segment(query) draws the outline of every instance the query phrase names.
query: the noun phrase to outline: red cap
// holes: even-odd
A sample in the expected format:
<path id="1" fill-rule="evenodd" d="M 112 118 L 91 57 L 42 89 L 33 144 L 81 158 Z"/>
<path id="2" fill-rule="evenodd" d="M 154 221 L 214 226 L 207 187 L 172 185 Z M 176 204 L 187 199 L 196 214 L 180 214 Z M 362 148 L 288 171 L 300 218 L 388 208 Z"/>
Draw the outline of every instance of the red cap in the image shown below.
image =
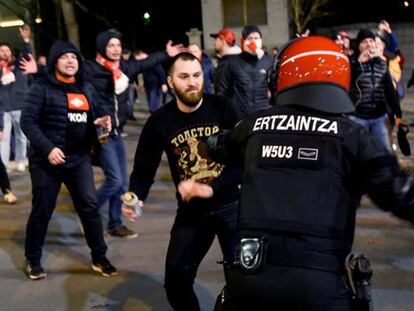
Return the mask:
<path id="1" fill-rule="evenodd" d="M 236 37 L 234 33 L 231 29 L 227 28 L 222 28 L 218 33 L 214 33 L 210 34 L 210 37 L 215 38 L 217 38 L 218 37 L 227 42 L 230 46 L 234 45 L 236 41 Z"/>

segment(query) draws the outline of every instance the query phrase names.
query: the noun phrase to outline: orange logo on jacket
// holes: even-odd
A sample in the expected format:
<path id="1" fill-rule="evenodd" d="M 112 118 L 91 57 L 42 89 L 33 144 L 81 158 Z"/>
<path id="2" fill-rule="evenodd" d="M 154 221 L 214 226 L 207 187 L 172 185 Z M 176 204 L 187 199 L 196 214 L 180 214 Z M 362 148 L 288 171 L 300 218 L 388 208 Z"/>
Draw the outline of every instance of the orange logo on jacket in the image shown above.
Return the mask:
<path id="1" fill-rule="evenodd" d="M 89 111 L 89 104 L 87 99 L 85 95 L 77 93 L 67 93 L 68 103 L 68 107 L 71 111 L 72 110 Z"/>

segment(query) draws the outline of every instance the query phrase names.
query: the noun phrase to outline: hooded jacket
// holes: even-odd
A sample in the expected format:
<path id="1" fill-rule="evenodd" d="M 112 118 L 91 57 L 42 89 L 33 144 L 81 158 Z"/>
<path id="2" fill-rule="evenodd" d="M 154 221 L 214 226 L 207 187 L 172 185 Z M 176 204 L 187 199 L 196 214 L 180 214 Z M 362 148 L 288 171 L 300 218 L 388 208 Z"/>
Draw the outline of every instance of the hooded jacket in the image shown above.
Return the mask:
<path id="1" fill-rule="evenodd" d="M 48 73 L 47 78 L 41 80 L 31 86 L 27 95 L 26 100 L 27 107 L 23 110 L 21 120 L 21 127 L 31 144 L 30 156 L 31 160 L 40 161 L 45 161 L 52 148 L 59 147 L 65 154 L 67 145 L 68 111 L 68 101 L 67 92 L 79 93 L 85 95 L 88 101 L 90 114 L 88 118 L 86 136 L 79 140 L 85 146 L 91 146 L 97 143 L 97 138 L 94 123 L 93 102 L 92 87 L 84 82 L 82 75 L 82 58 L 80 53 L 76 47 L 68 42 L 58 41 L 51 48 L 48 59 Z M 69 85 L 62 84 L 56 79 L 55 72 L 55 65 L 59 57 L 66 53 L 74 53 L 77 57 L 79 65 L 79 69 L 75 77 L 77 82 Z"/>
<path id="2" fill-rule="evenodd" d="M 127 120 L 128 114 L 128 107 L 127 103 L 129 99 L 129 93 L 128 89 L 118 95 L 115 94 L 114 85 L 112 74 L 102 66 L 95 59 L 86 61 L 84 68 L 85 79 L 92 84 L 95 90 L 96 98 L 96 106 L 95 113 L 99 117 L 110 114 L 111 118 L 113 131 L 121 131 Z M 136 75 L 161 63 L 169 59 L 167 52 L 156 52 L 149 55 L 149 57 L 143 60 L 134 60 L 126 61 L 120 58 L 120 70 L 131 80 L 135 79 Z M 97 41 L 97 50 L 104 58 L 108 59 L 105 53 L 105 48 L 108 41 L 112 38 L 120 39 L 119 34 L 109 31 L 98 34 Z"/>

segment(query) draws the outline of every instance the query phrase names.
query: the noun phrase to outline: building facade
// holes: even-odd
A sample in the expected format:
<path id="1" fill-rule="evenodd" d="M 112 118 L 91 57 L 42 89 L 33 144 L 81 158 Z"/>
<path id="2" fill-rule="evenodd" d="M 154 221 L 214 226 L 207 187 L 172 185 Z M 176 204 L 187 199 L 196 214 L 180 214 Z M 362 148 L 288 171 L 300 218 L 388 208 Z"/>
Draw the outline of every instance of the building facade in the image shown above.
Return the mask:
<path id="1" fill-rule="evenodd" d="M 289 21 L 287 0 L 201 0 L 202 15 L 203 23 L 203 39 L 204 49 L 208 52 L 212 52 L 213 48 L 213 40 L 208 34 L 216 33 L 224 27 L 231 28 L 235 33 L 238 39 L 236 44 L 240 45 L 240 41 L 241 31 L 244 25 L 249 24 L 258 25 L 262 32 L 263 42 L 264 46 L 269 50 L 274 46 L 279 46 L 289 40 Z"/>

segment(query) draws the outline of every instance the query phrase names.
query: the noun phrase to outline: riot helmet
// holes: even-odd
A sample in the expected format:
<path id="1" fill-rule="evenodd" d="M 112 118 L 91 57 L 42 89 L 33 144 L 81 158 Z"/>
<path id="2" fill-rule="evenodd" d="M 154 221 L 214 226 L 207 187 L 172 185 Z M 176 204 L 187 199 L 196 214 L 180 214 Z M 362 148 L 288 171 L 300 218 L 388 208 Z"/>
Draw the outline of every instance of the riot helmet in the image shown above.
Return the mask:
<path id="1" fill-rule="evenodd" d="M 273 72 L 273 79 L 276 103 L 284 105 L 297 105 L 328 113 L 348 113 L 354 111 L 354 106 L 348 95 L 351 72 L 349 59 L 342 51 L 340 47 L 332 40 L 328 38 L 320 36 L 311 36 L 292 40 L 280 49 L 274 61 Z"/>

